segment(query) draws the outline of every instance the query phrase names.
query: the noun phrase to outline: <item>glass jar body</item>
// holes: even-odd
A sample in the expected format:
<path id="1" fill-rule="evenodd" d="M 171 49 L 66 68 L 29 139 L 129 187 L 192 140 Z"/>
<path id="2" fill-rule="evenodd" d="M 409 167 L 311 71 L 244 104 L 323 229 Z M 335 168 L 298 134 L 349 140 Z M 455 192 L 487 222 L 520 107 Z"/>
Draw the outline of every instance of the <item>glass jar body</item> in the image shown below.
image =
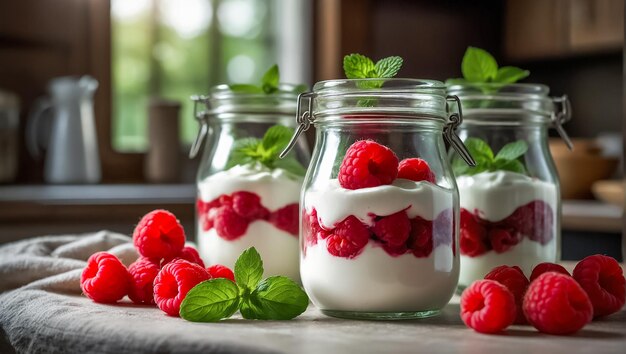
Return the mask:
<path id="1" fill-rule="evenodd" d="M 442 135 L 443 121 L 408 119 L 388 113 L 371 117 L 331 117 L 316 125 L 316 142 L 312 160 L 304 184 L 301 208 L 302 215 L 300 245 L 301 280 L 313 303 L 327 315 L 349 318 L 390 319 L 415 318 L 433 316 L 448 303 L 458 285 L 459 259 L 457 250 L 458 222 L 458 192 L 446 155 Z M 349 163 L 344 159 L 354 143 L 362 140 L 370 140 L 391 149 L 399 161 L 409 158 L 421 158 L 427 163 L 434 177 L 429 181 L 397 178 L 390 184 L 354 189 L 345 188 L 338 178 L 342 164 Z"/>
<path id="2" fill-rule="evenodd" d="M 548 147 L 548 123 L 502 123 L 492 117 L 488 120 L 482 120 L 478 117 L 470 117 L 459 127 L 459 136 L 467 143 L 470 138 L 482 140 L 490 147 L 496 157 L 501 148 L 510 143 L 524 141 L 529 148 L 518 160 L 524 167 L 523 171 L 500 170 L 495 169 L 474 174 L 456 175 L 460 195 L 461 221 L 460 251 L 461 257 L 460 287 L 467 287 L 474 281 L 482 278 L 495 267 L 503 265 L 518 266 L 529 277 L 535 265 L 544 262 L 557 262 L 560 257 L 560 212 L 561 208 L 558 175 Z"/>
<path id="3" fill-rule="evenodd" d="M 298 279 L 298 205 L 303 176 L 281 168 L 271 168 L 259 162 L 243 161 L 237 155 L 242 143 L 261 140 L 269 128 L 278 125 L 294 128 L 292 114 L 271 114 L 239 113 L 219 116 L 208 121 L 209 131 L 197 176 L 197 198 L 196 209 L 197 223 L 196 240 L 200 254 L 207 265 L 221 264 L 233 269 L 236 259 L 246 248 L 255 247 L 264 261 L 265 276 L 283 275 Z M 309 158 L 308 148 L 303 140 L 289 156 L 306 168 Z"/>

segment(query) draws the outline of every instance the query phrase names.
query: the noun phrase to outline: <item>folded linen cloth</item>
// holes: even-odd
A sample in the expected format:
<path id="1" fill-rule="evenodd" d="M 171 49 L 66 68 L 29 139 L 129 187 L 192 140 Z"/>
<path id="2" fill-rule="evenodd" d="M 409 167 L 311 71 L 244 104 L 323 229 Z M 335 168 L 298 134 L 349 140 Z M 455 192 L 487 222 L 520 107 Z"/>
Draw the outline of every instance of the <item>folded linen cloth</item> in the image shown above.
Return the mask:
<path id="1" fill-rule="evenodd" d="M 100 251 L 107 251 L 119 257 L 126 266 L 132 263 L 138 256 L 128 236 L 108 231 L 100 231 L 92 234 L 57 236 L 47 236 L 20 241 L 0 247 L 0 293 L 17 288 L 38 289 L 55 292 L 68 293 L 80 293 L 80 276 L 88 258 L 94 253 Z"/>

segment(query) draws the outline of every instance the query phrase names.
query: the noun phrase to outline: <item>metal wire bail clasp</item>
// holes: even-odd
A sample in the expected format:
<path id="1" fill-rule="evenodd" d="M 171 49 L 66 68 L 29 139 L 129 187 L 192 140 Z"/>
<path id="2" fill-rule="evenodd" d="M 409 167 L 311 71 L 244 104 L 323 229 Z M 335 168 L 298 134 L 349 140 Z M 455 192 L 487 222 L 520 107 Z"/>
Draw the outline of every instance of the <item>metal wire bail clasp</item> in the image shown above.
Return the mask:
<path id="1" fill-rule="evenodd" d="M 452 111 L 447 103 L 447 111 L 452 112 L 448 118 L 449 121 L 444 128 L 444 137 L 446 140 L 461 157 L 470 167 L 475 167 L 476 163 L 474 159 L 463 142 L 456 133 L 456 129 L 462 122 L 462 112 L 460 99 L 454 95 L 447 95 L 446 102 L 452 101 L 456 104 L 457 112 Z"/>
<path id="2" fill-rule="evenodd" d="M 201 146 L 204 139 L 208 132 L 208 121 L 207 123 L 208 115 L 205 110 L 198 112 L 198 104 L 206 104 L 207 97 L 197 95 L 193 95 L 190 99 L 194 102 L 194 106 L 193 111 L 194 117 L 198 122 L 200 126 L 198 133 L 194 142 L 191 147 L 189 154 L 189 158 L 192 159 L 196 156 Z"/>
<path id="3" fill-rule="evenodd" d="M 299 95 L 297 100 L 297 104 L 296 119 L 298 126 L 291 139 L 287 145 L 280 154 L 279 158 L 284 158 L 295 145 L 300 135 L 307 130 L 308 130 L 311 124 L 315 120 L 312 114 L 313 100 L 316 94 L 312 92 L 307 92 Z M 304 99 L 308 99 L 308 104 L 307 108 L 303 113 L 301 108 L 301 104 Z"/>
<path id="4" fill-rule="evenodd" d="M 563 124 L 571 120 L 571 104 L 569 100 L 567 95 L 564 95 L 560 97 L 553 97 L 552 100 L 556 108 L 553 114 L 552 119 L 554 126 L 558 133 L 565 143 L 569 150 L 573 150 L 573 144 L 570 138 L 567 133 L 563 128 Z"/>

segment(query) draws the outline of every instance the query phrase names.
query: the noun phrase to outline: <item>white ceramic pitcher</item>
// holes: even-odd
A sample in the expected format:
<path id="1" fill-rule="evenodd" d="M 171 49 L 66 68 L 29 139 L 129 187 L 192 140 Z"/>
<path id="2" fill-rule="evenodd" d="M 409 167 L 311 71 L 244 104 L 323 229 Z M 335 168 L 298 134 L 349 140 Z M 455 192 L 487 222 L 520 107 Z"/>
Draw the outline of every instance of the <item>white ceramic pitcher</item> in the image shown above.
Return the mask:
<path id="1" fill-rule="evenodd" d="M 100 181 L 101 174 L 94 115 L 93 96 L 98 86 L 98 82 L 90 76 L 80 77 L 61 77 L 53 79 L 49 84 L 48 89 L 50 96 L 41 98 L 36 101 L 29 117 L 26 133 L 27 148 L 34 157 L 39 157 L 41 153 L 40 147 L 47 140 L 47 151 L 44 166 L 44 180 L 49 183 L 96 183 Z M 43 118 L 51 119 L 45 126 Z"/>

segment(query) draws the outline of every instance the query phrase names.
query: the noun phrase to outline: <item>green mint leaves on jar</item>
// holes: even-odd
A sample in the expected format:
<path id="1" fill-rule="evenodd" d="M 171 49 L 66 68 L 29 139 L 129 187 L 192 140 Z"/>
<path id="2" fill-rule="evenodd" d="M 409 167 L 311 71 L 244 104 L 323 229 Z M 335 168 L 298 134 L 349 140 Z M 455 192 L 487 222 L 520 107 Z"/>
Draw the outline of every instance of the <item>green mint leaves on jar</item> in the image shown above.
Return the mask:
<path id="1" fill-rule="evenodd" d="M 231 154 L 227 163 L 227 169 L 239 165 L 259 163 L 270 169 L 280 168 L 298 176 L 304 176 L 306 169 L 294 156 L 287 156 L 281 160 L 278 155 L 288 144 L 294 132 L 291 128 L 280 125 L 274 125 L 267 130 L 262 139 L 252 138 L 244 138 L 236 140 Z"/>
<path id="2" fill-rule="evenodd" d="M 280 88 L 280 73 L 278 65 L 275 64 L 266 71 L 262 77 L 259 85 L 247 84 L 230 84 L 228 85 L 231 91 L 238 93 L 257 94 L 271 94 L 279 92 L 283 92 Z M 307 91 L 308 87 L 309 86 L 303 85 L 296 85 L 293 90 L 287 92 L 300 93 Z"/>
<path id="3" fill-rule="evenodd" d="M 476 167 L 469 167 L 457 154 L 452 158 L 452 165 L 453 171 L 456 176 L 467 175 L 473 175 L 484 172 L 509 171 L 527 175 L 527 171 L 520 159 L 528 150 L 528 146 L 526 142 L 521 140 L 506 144 L 495 155 L 490 146 L 484 140 L 477 138 L 468 138 L 464 143 L 476 162 Z"/>
<path id="4" fill-rule="evenodd" d="M 507 66 L 499 67 L 495 58 L 489 53 L 482 49 L 469 46 L 463 57 L 461 67 L 463 78 L 448 79 L 445 83 L 449 85 L 473 83 L 477 84 L 486 83 L 512 84 L 529 76 L 530 72 L 514 66 Z"/>
<path id="5" fill-rule="evenodd" d="M 398 56 L 392 56 L 384 58 L 374 63 L 372 59 L 360 54 L 349 54 L 344 57 L 343 62 L 344 73 L 348 79 L 366 79 L 387 78 L 391 78 L 397 75 L 403 64 L 403 59 Z M 370 81 L 362 82 L 358 83 L 360 88 L 381 88 L 384 82 L 383 80 L 372 80 Z"/>
<path id="6" fill-rule="evenodd" d="M 214 322 L 230 317 L 239 310 L 243 318 L 259 320 L 290 320 L 302 314 L 308 306 L 309 298 L 299 285 L 287 277 L 281 276 L 272 276 L 262 280 L 263 264 L 259 252 L 253 247 L 246 250 L 239 256 L 234 268 L 235 282 L 222 278 L 213 279 L 200 283 L 190 290 L 181 304 L 180 313 L 181 318 L 194 322 Z"/>

